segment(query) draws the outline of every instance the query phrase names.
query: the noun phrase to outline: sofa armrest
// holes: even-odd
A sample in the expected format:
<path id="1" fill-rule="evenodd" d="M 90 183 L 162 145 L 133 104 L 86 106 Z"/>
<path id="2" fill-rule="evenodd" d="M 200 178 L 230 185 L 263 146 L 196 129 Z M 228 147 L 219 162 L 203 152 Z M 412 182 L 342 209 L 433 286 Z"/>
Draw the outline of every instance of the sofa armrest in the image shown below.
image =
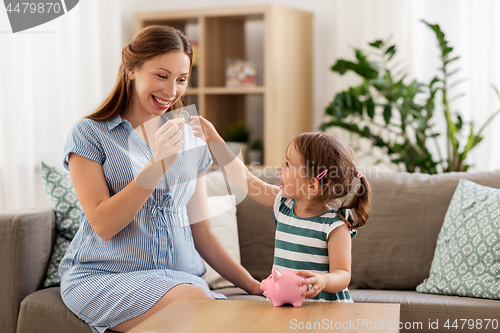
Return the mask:
<path id="1" fill-rule="evenodd" d="M 0 292 L 0 325 L 6 332 L 11 333 L 16 332 L 17 320 L 21 301 L 28 295 L 42 287 L 56 234 L 55 221 L 55 213 L 51 208 L 37 209 L 0 213 L 0 281 L 1 285 Z"/>

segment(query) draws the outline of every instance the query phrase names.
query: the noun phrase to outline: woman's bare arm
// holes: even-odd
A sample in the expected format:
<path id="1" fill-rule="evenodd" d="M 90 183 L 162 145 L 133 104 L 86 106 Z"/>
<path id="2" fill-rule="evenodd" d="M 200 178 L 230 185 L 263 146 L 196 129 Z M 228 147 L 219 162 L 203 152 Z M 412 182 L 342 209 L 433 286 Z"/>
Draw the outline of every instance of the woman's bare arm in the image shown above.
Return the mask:
<path id="1" fill-rule="evenodd" d="M 96 162 L 76 154 L 70 153 L 68 162 L 71 178 L 79 201 L 91 226 L 98 236 L 106 241 L 110 239 L 129 224 L 139 211 L 153 191 L 153 189 L 148 189 L 138 186 L 134 180 L 118 193 L 110 197 L 109 190 L 103 171 L 102 166 Z M 150 176 L 158 179 L 158 183 L 163 174 L 161 164 L 158 163 L 150 169 L 150 174 L 157 173 L 156 177 Z M 152 172 L 154 168 L 156 172 Z"/>
<path id="2" fill-rule="evenodd" d="M 210 218 L 207 199 L 206 182 L 204 177 L 198 177 L 195 190 L 187 206 L 187 210 L 192 232 L 194 242 L 197 250 L 207 263 L 223 276 L 223 277 L 251 294 L 262 294 L 260 287 L 260 282 L 256 280 L 236 261 L 231 256 L 222 244 L 220 240 L 213 230 Z"/>

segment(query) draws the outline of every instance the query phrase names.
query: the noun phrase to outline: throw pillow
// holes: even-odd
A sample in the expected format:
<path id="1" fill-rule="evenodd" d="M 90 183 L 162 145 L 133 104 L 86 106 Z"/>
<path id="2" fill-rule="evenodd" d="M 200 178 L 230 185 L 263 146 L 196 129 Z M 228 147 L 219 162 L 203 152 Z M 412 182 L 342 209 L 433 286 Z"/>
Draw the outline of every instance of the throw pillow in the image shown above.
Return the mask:
<path id="1" fill-rule="evenodd" d="M 42 162 L 42 182 L 52 207 L 56 213 L 56 240 L 52 254 L 49 263 L 44 287 L 60 286 L 60 277 L 58 271 L 58 266 L 66 251 L 71 241 L 78 230 L 80 217 L 82 210 L 73 187 L 69 172 L 68 171 L 49 166 Z"/>
<path id="2" fill-rule="evenodd" d="M 214 230 L 224 246 L 235 260 L 240 264 L 240 256 L 237 224 L 236 219 L 236 199 L 234 195 L 208 196 L 208 203 L 212 225 Z M 205 264 L 207 271 L 202 277 L 207 283 L 211 289 L 216 289 L 234 286 L 230 282 L 221 277 L 216 271 L 205 262 Z"/>
<path id="3" fill-rule="evenodd" d="M 429 278 L 425 279 L 417 288 L 417 292 L 426 293 L 463 296 L 492 299 L 500 299 L 500 189 L 496 189 L 479 185 L 468 180 L 461 179 L 455 191 L 447 211 L 443 225 L 438 237 L 437 244 L 432 263 Z"/>

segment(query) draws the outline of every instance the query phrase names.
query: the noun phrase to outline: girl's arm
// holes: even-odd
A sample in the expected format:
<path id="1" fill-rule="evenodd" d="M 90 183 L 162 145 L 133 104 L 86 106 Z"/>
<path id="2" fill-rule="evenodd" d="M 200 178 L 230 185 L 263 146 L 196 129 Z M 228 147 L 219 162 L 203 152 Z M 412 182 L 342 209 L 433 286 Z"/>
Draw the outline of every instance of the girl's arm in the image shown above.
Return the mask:
<path id="1" fill-rule="evenodd" d="M 349 228 L 344 224 L 335 229 L 329 234 L 328 241 L 329 264 L 330 268 L 328 273 L 318 273 L 305 270 L 297 272 L 298 275 L 303 275 L 308 278 L 299 283 L 299 286 L 311 284 L 312 286 L 308 291 L 303 294 L 306 298 L 312 298 L 319 294 L 320 291 L 324 290 L 331 293 L 335 293 L 343 290 L 349 285 L 351 276 L 351 238 Z"/>
<path id="2" fill-rule="evenodd" d="M 187 206 L 187 211 L 191 227 L 194 242 L 197 250 L 207 263 L 229 281 L 245 290 L 250 294 L 255 294 L 262 295 L 262 291 L 260 288 L 260 282 L 254 279 L 244 267 L 236 261 L 231 256 L 221 243 L 218 237 L 213 230 L 209 216 L 208 204 L 207 199 L 206 182 L 204 177 L 198 177 L 196 183 L 196 188 Z"/>
<path id="3" fill-rule="evenodd" d="M 201 116 L 197 117 L 193 116 L 193 129 L 195 136 L 202 138 L 209 146 L 213 154 L 224 172 L 232 183 L 243 191 L 254 200 L 260 204 L 273 209 L 275 199 L 279 191 L 279 187 L 267 183 L 252 175 L 243 162 L 235 156 L 210 122 Z"/>
<path id="4" fill-rule="evenodd" d="M 108 241 L 131 222 L 145 203 L 159 182 L 164 173 L 161 161 L 164 161 L 165 171 L 172 165 L 183 143 L 181 139 L 182 135 L 176 123 L 172 121 L 159 128 L 155 156 L 146 164 L 137 177 L 119 192 L 112 196 L 109 195 L 109 190 L 101 164 L 76 154 L 70 152 L 68 163 L 71 177 L 77 197 L 88 220 L 95 233 L 103 240 Z"/>

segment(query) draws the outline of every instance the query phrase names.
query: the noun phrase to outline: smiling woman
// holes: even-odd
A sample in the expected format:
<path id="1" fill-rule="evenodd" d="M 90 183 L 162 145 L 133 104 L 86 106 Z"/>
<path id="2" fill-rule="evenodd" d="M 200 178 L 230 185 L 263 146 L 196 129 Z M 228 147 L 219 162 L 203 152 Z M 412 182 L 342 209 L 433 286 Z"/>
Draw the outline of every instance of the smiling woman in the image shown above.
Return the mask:
<path id="1" fill-rule="evenodd" d="M 181 32 L 170 27 L 160 26 L 149 26 L 141 31 L 132 42 L 125 46 L 122 51 L 122 61 L 115 86 L 112 91 L 98 109 L 86 118 L 100 121 L 112 119 L 118 114 L 131 114 L 131 108 L 142 108 L 141 112 L 145 112 L 144 117 L 148 113 L 156 116 L 164 113 L 171 105 L 173 110 L 183 106 L 180 99 L 187 87 L 187 82 L 191 69 L 193 52 L 189 41 Z M 150 104 L 154 105 L 158 110 L 154 112 L 147 107 Z M 135 81 L 136 74 L 140 76 L 141 80 Z M 139 87 L 136 82 L 140 82 Z"/>
<path id="2" fill-rule="evenodd" d="M 141 31 L 133 41 L 124 47 L 117 81 L 109 96 L 95 112 L 76 123 L 67 138 L 64 153 L 64 166 L 69 170 L 76 194 L 83 210 L 80 220 L 80 227 L 59 266 L 62 299 L 69 309 L 88 324 L 95 333 L 102 333 L 110 328 L 120 332 L 127 331 L 177 299 L 227 299 L 224 295 L 211 292 L 207 284 L 201 277 L 206 271 L 202 258 L 232 283 L 252 294 L 261 294 L 260 285 L 229 253 L 220 242 L 212 228 L 209 216 L 205 178 L 201 177 L 211 165 L 212 161 L 207 145 L 193 134 L 191 127 L 185 126 L 182 118 L 171 119 L 156 130 L 151 143 L 135 131 L 151 120 L 154 124 L 162 115 L 180 106 L 180 100 L 186 89 L 192 62 L 192 51 L 188 40 L 179 30 L 164 26 L 150 26 Z M 135 165 L 140 165 L 140 172 L 136 176 Z"/>
<path id="3" fill-rule="evenodd" d="M 134 91 L 131 97 L 131 101 L 128 107 L 122 114 L 122 118 L 129 120 L 134 128 L 143 123 L 151 119 L 164 113 L 170 106 L 175 104 L 184 93 L 186 89 L 191 65 L 189 56 L 183 52 L 176 51 L 157 56 L 146 62 L 137 69 L 127 70 L 127 77 L 134 86 Z M 174 105 L 174 109 L 178 109 Z"/>

